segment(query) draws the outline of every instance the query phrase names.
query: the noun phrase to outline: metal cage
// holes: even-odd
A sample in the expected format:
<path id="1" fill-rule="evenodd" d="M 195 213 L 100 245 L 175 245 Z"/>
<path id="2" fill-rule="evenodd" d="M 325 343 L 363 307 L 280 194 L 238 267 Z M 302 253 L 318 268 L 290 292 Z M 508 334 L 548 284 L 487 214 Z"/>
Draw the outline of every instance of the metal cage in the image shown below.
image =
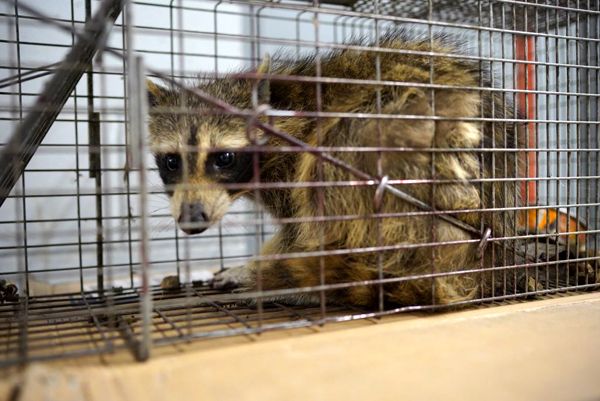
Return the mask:
<path id="1" fill-rule="evenodd" d="M 44 3 L 31 0 L 3 0 L 0 7 L 3 28 L 0 85 L 1 120 L 0 193 L 0 367 L 38 360 L 108 353 L 127 347 L 138 360 L 148 359 L 154 346 L 376 317 L 403 312 L 439 310 L 598 289 L 600 252 L 598 108 L 600 1 L 593 0 L 520 1 L 516 0 L 451 2 L 443 0 L 400 2 L 380 0 L 339 1 L 85 0 L 63 0 Z M 377 46 L 384 34 L 399 27 L 431 43 L 441 34 L 463 44 L 450 55 L 433 48 L 405 53 L 431 60 L 444 57 L 477 65 L 476 85 L 462 89 L 478 93 L 495 93 L 511 113 L 458 117 L 479 124 L 516 125 L 520 144 L 483 143 L 462 151 L 495 163 L 512 156 L 521 164 L 513 175 L 463 178 L 472 187 L 515 185 L 520 200 L 512 206 L 488 204 L 467 210 L 442 210 L 411 195 L 410 185 L 444 185 L 452 182 L 434 175 L 427 180 L 399 179 L 381 169 L 375 174 L 344 162 L 345 153 L 374 154 L 424 152 L 434 159 L 459 149 L 371 146 L 334 147 L 305 142 L 277 127 L 277 119 L 308 118 L 318 126 L 336 117 L 348 123 L 375 121 L 379 130 L 395 118 L 442 123 L 444 116 L 383 115 L 381 93 L 392 87 L 420 87 L 433 97 L 445 88 L 430 77 L 428 82 L 389 82 L 381 77 L 379 55 L 371 79 L 321 75 L 320 62 L 331 52 L 350 50 L 358 54 L 394 52 Z M 362 188 L 373 193 L 373 208 L 354 215 L 329 215 L 273 217 L 257 202 L 237 201 L 225 217 L 199 236 L 185 236 L 177 229 L 148 144 L 146 79 L 163 82 L 210 107 L 208 113 L 224 119 L 241 119 L 251 143 L 244 147 L 255 178 L 226 188 L 253 191 L 288 188 L 310 188 L 319 198 L 328 187 Z M 325 244 L 325 229 L 331 221 L 405 221 L 416 216 L 430 220 L 432 234 L 442 221 L 470 233 L 464 242 L 480 252 L 478 268 L 446 270 L 435 268 L 436 251 L 447 245 L 433 235 L 421 244 L 385 243 L 380 230 L 370 243 L 354 248 Z M 260 282 L 249 291 L 216 290 L 210 284 L 213 273 L 233 266 L 277 260 L 295 260 L 299 266 L 310 257 L 318 261 L 318 284 L 265 290 Z M 290 60 L 312 56 L 316 67 L 313 77 L 265 72 L 270 80 L 314 85 L 316 110 L 260 106 L 258 82 L 266 76 L 257 70 L 266 54 L 285 54 Z M 383 294 L 385 285 L 425 280 L 435 294 L 437 278 L 474 274 L 491 276 L 493 290 L 443 305 L 435 301 L 406 304 L 388 303 Z M 320 168 L 337 168 L 354 177 L 336 182 L 321 179 L 307 182 L 260 182 L 260 155 L 267 151 L 284 155 L 312 155 Z M 324 86 L 335 84 L 353 87 L 372 86 L 378 106 L 374 110 L 338 113 L 322 109 Z M 252 83 L 253 107 L 239 108 L 192 85 L 200 74 L 207 80 L 234 76 Z M 431 272 L 390 276 L 379 255 L 408 247 L 432 249 Z M 313 223 L 315 248 L 261 255 L 261 246 L 283 227 Z M 373 278 L 326 282 L 329 256 L 373 254 Z M 371 306 L 329 301 L 332 293 L 349 288 L 374 288 L 378 300 Z M 509 235 L 463 221 L 460 213 L 489 214 L 515 222 Z M 410 212 L 380 212 L 378 205 L 388 197 L 398 197 L 413 208 Z M 314 293 L 318 302 L 311 305 L 292 305 L 285 296 Z M 273 147 L 257 139 L 256 131 L 281 142 Z M 180 107 L 169 112 L 190 114 L 196 111 Z"/>

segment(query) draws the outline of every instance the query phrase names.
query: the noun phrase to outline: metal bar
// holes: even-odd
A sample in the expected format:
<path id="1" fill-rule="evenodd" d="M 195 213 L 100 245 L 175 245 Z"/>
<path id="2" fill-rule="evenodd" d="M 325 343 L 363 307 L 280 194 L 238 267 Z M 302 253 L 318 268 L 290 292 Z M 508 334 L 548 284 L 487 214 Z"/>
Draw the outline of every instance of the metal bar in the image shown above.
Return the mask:
<path id="1" fill-rule="evenodd" d="M 179 337 L 184 337 L 185 335 L 183 331 L 169 318 L 159 309 L 158 308 L 154 308 L 154 309 L 159 316 L 178 333 Z"/>
<path id="2" fill-rule="evenodd" d="M 232 318 L 239 323 L 248 328 L 252 327 L 243 319 L 237 315 L 226 308 L 213 301 L 207 301 L 207 303 L 215 308 L 215 309 Z M 197 291 L 193 291 L 200 297 L 202 297 Z"/>
<path id="3" fill-rule="evenodd" d="M 131 126 L 130 131 L 131 135 L 129 159 L 132 166 L 140 170 L 140 211 L 141 215 L 139 228 L 140 232 L 140 250 L 142 287 L 140 289 L 141 312 L 142 318 L 142 331 L 137 356 L 141 360 L 149 359 L 152 343 L 151 333 L 152 329 L 152 296 L 149 290 L 150 270 L 147 204 L 147 183 L 145 159 L 147 132 L 146 128 L 147 114 L 147 100 L 145 82 L 145 68 L 141 56 L 136 56 L 131 59 L 134 63 L 129 65 L 130 93 Z"/>
<path id="4" fill-rule="evenodd" d="M 26 194 L 26 187 L 25 176 L 21 181 L 21 185 L 17 188 L 15 196 L 17 198 L 15 203 L 17 214 L 22 216 L 23 223 L 19 225 L 20 230 L 17 231 L 17 243 L 22 243 L 23 252 L 17 256 L 22 256 L 23 265 L 21 274 L 24 274 L 25 296 L 28 297 L 30 293 L 30 282 L 29 269 L 30 267 L 28 249 L 27 251 L 28 243 L 27 204 L 25 196 Z M 20 17 L 19 10 L 16 2 L 14 6 L 15 13 L 14 28 L 14 32 L 17 45 L 15 46 L 16 54 L 16 68 L 19 75 L 22 71 L 21 41 Z M 23 104 L 22 83 L 18 82 L 18 118 L 21 123 L 23 120 Z M 21 197 L 20 202 L 17 199 Z"/>
<path id="5" fill-rule="evenodd" d="M 104 0 L 95 16 L 85 25 L 86 38 L 80 37 L 52 78 L 48 83 L 37 100 L 36 105 L 40 110 L 29 113 L 21 124 L 12 135 L 9 141 L 0 154 L 0 208 L 4 202 L 44 138 L 59 113 L 59 109 L 64 105 L 79 80 L 90 63 L 100 44 L 105 38 L 122 9 L 124 0 Z M 47 110 L 42 109 L 49 105 L 54 106 Z"/>
<path id="6" fill-rule="evenodd" d="M 131 167 L 129 161 L 126 157 L 123 176 L 127 189 L 127 212 L 128 216 L 127 223 L 127 237 L 129 241 L 128 248 L 129 263 L 133 267 L 133 251 L 131 242 L 132 236 L 132 203 L 131 198 L 132 192 L 130 188 L 130 177 Z M 133 52 L 132 46 L 131 29 L 127 28 L 122 31 L 122 44 L 124 51 L 128 54 Z M 127 73 L 127 68 L 129 61 L 125 58 L 122 59 L 123 88 L 123 93 L 127 94 L 129 87 L 129 81 Z M 123 114 L 125 122 L 129 122 L 129 113 L 127 96 L 123 96 Z M 130 27 L 130 7 L 125 10 L 122 17 L 124 27 Z M 128 123 L 124 123 L 125 137 L 125 148 L 128 149 L 130 145 L 129 143 L 130 137 L 129 129 L 130 127 Z M 129 273 L 130 277 L 130 287 L 134 287 L 133 280 L 134 273 L 131 266 Z"/>
<path id="7" fill-rule="evenodd" d="M 101 148 L 100 117 L 100 113 L 92 111 L 88 125 L 89 133 L 89 166 L 90 164 L 89 173 L 90 178 L 94 178 L 95 184 L 95 202 L 96 214 L 95 218 L 96 224 L 96 259 L 98 268 L 97 273 L 97 284 L 100 295 L 103 296 L 104 290 L 104 274 L 103 270 L 104 260 L 104 244 L 103 211 L 103 196 L 101 166 Z M 93 111 L 93 104 L 88 103 L 88 107 Z M 90 82 L 88 79 L 88 92 L 90 89 Z M 80 191 L 79 196 L 82 196 Z"/>
<path id="8" fill-rule="evenodd" d="M 16 311 L 18 324 L 19 340 L 19 357 L 21 363 L 25 363 L 28 359 L 29 347 L 28 348 L 29 328 L 30 315 L 29 308 L 29 300 L 28 296 L 23 298 L 20 303 L 14 307 L 19 309 Z"/>
<path id="9" fill-rule="evenodd" d="M 113 347 L 113 343 L 111 339 L 107 336 L 106 332 L 106 328 L 101 325 L 96 314 L 91 307 L 87 299 L 86 295 L 82 291 L 81 297 L 85 303 L 86 308 L 88 313 L 94 324 L 96 329 L 100 335 L 102 340 L 106 343 L 106 349 L 111 350 Z"/>
<path id="10" fill-rule="evenodd" d="M 81 198 L 79 194 L 81 191 L 81 175 L 80 157 L 79 122 L 79 114 L 78 103 L 75 99 L 74 104 L 74 151 L 75 161 L 76 183 L 76 190 L 77 230 L 78 256 L 79 268 L 83 267 L 82 229 Z M 71 0 L 70 8 L 71 24 L 72 31 L 75 32 L 75 26 L 74 22 L 75 18 L 75 1 Z M 84 270 L 80 268 L 79 275 L 79 282 L 80 290 L 83 294 L 84 288 Z M 76 42 L 76 35 L 72 32 L 71 37 L 71 43 L 73 46 Z M 75 88 L 73 92 L 73 98 L 77 99 L 78 95 L 77 88 Z M 88 17 L 86 9 L 86 17 L 92 18 L 90 14 Z M 55 63 L 57 66 L 59 63 Z"/>

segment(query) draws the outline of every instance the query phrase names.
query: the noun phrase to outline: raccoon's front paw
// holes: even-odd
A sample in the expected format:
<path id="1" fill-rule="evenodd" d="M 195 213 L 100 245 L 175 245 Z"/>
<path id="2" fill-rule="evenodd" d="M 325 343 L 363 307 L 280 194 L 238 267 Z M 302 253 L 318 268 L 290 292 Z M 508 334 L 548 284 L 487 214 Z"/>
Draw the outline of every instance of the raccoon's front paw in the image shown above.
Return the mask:
<path id="1" fill-rule="evenodd" d="M 216 273 L 215 274 L 211 284 L 212 288 L 220 290 L 228 290 L 239 289 L 241 290 L 253 288 L 253 278 L 250 269 L 246 266 L 237 266 L 235 267 L 229 268 Z"/>

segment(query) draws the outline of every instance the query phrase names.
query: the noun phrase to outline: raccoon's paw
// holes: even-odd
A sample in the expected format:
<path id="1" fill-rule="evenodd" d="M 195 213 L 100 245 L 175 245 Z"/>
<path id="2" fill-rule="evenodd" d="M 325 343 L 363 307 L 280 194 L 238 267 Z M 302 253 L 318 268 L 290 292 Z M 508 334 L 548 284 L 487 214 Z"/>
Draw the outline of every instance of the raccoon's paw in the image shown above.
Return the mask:
<path id="1" fill-rule="evenodd" d="M 253 287 L 253 280 L 251 270 L 246 266 L 237 266 L 235 267 L 229 268 L 216 273 L 215 274 L 211 283 L 211 288 L 219 290 L 234 290 L 232 289 L 245 290 Z"/>
<path id="2" fill-rule="evenodd" d="M 215 273 L 211 286 L 214 289 L 225 291 L 230 291 L 234 293 L 241 293 L 256 290 L 256 285 L 252 269 L 246 266 L 237 266 Z M 304 293 L 266 297 L 262 298 L 263 302 L 268 303 L 281 303 L 292 306 L 316 306 L 320 304 L 320 299 L 319 294 Z M 246 298 L 235 302 L 250 307 L 256 307 L 259 298 Z"/>

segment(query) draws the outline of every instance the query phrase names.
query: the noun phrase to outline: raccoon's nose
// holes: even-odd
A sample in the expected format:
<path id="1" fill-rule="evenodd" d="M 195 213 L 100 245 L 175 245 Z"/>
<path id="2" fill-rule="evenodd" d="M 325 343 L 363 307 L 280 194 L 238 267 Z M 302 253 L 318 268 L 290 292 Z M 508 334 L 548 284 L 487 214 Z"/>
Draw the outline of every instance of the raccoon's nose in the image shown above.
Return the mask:
<path id="1" fill-rule="evenodd" d="M 201 233 L 207 229 L 209 224 L 209 220 L 202 205 L 198 203 L 184 203 L 181 207 L 181 213 L 179 219 L 179 227 L 187 234 L 192 235 Z"/>

